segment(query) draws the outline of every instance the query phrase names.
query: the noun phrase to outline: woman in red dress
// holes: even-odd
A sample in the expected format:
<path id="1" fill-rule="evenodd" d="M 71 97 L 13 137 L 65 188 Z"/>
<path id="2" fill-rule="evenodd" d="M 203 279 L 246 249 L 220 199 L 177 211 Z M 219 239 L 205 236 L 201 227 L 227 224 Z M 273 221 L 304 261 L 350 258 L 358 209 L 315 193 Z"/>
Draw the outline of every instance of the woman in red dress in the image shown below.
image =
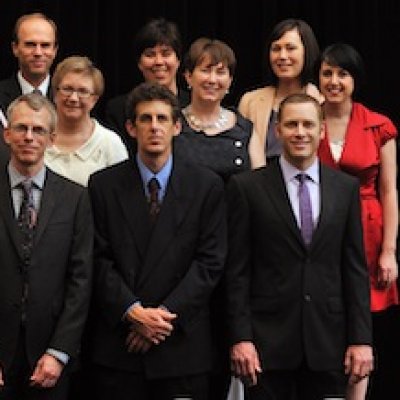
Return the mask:
<path id="1" fill-rule="evenodd" d="M 374 379 L 372 388 L 386 366 L 381 363 L 387 357 L 384 353 L 387 349 L 386 337 L 380 337 L 379 331 L 389 335 L 392 328 L 386 324 L 391 321 L 384 315 L 392 312 L 393 306 L 399 303 L 396 281 L 398 274 L 396 256 L 396 246 L 398 223 L 398 208 L 396 184 L 396 141 L 397 131 L 393 123 L 385 116 L 372 111 L 354 100 L 363 77 L 363 65 L 361 57 L 355 49 L 347 44 L 337 43 L 326 48 L 322 54 L 319 66 L 319 80 L 321 93 L 325 96 L 324 111 L 326 122 L 326 134 L 320 145 L 319 155 L 322 162 L 336 168 L 358 177 L 360 181 L 360 192 L 365 251 L 370 275 L 371 289 L 371 308 L 373 319 L 375 354 L 378 375 Z M 365 398 L 368 379 L 364 379 L 355 385 L 349 385 L 348 399 L 361 400 Z"/>

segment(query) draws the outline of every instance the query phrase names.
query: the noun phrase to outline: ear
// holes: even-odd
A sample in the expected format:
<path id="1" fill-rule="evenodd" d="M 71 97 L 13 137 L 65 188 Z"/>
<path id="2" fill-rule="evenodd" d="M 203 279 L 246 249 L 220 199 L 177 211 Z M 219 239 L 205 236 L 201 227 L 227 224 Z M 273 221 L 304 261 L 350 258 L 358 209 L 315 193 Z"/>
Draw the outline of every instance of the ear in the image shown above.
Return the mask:
<path id="1" fill-rule="evenodd" d="M 132 138 L 136 138 L 136 130 L 135 126 L 129 118 L 125 123 L 125 127 L 127 131 Z"/>
<path id="2" fill-rule="evenodd" d="M 183 74 L 187 83 L 187 84 L 190 88 L 192 85 L 191 86 L 191 81 L 192 73 L 187 70 L 185 70 L 185 72 Z"/>
<path id="3" fill-rule="evenodd" d="M 325 138 L 326 132 L 326 124 L 325 119 L 323 122 L 322 120 L 321 127 L 320 138 L 321 140 Z"/>
<path id="4" fill-rule="evenodd" d="M 182 124 L 180 120 L 177 120 L 177 121 L 174 126 L 174 132 L 173 136 L 178 136 L 180 134 L 182 126 Z"/>
<path id="5" fill-rule="evenodd" d="M 3 132 L 4 142 L 8 145 L 10 145 L 10 137 L 11 133 L 9 128 L 4 128 Z"/>

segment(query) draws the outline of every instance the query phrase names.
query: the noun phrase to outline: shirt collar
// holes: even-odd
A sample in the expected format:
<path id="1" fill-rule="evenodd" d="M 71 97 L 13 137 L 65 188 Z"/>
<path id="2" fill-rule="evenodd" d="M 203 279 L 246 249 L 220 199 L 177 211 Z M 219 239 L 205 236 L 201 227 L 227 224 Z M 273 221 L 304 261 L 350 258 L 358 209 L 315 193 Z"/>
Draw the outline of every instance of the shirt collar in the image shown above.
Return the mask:
<path id="1" fill-rule="evenodd" d="M 166 163 L 158 173 L 154 174 L 143 162 L 140 158 L 139 154 L 137 152 L 136 157 L 137 163 L 145 188 L 147 194 L 147 185 L 151 178 L 156 177 L 160 185 L 162 193 L 164 193 L 172 170 L 173 160 L 172 153 L 169 157 Z"/>
<path id="2" fill-rule="evenodd" d="M 11 188 L 16 188 L 19 184 L 28 179 L 32 180 L 35 186 L 36 187 L 42 190 L 44 185 L 45 178 L 46 172 L 46 168 L 44 165 L 37 174 L 32 177 L 27 177 L 19 173 L 16 169 L 12 164 L 11 161 L 8 165 L 8 173 L 9 175 Z"/>
<path id="3" fill-rule="evenodd" d="M 21 87 L 22 93 L 26 94 L 30 93 L 36 88 L 30 84 L 22 75 L 21 71 L 18 71 L 17 76 L 18 81 Z M 50 75 L 48 74 L 44 80 L 42 82 L 37 88 L 41 91 L 42 95 L 46 96 L 50 83 Z"/>
<path id="4" fill-rule="evenodd" d="M 285 182 L 286 184 L 296 178 L 297 174 L 303 173 L 307 174 L 314 183 L 319 184 L 320 179 L 319 174 L 319 161 L 317 157 L 310 167 L 303 171 L 298 169 L 286 160 L 282 154 L 279 159 L 280 164 Z"/>

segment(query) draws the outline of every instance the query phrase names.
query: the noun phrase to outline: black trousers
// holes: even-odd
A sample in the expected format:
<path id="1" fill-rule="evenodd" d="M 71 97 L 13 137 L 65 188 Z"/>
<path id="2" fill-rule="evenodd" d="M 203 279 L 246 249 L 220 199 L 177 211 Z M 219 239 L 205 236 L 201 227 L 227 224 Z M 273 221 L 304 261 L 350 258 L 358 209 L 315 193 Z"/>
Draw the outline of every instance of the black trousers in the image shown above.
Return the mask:
<path id="1" fill-rule="evenodd" d="M 25 344 L 25 332 L 22 327 L 19 334 L 17 349 L 13 362 L 10 368 L 3 372 L 4 387 L 0 389 L 0 400 L 66 400 L 68 392 L 68 380 L 67 375 L 63 372 L 55 386 L 51 388 L 30 387 L 30 376 L 32 375 L 33 371 L 29 364 L 26 353 Z"/>
<path id="2" fill-rule="evenodd" d="M 253 387 L 246 387 L 245 392 L 246 399 L 253 400 L 323 400 L 330 397 L 345 398 L 347 379 L 343 371 L 312 371 L 303 363 L 300 368 L 294 370 L 286 371 L 267 370 L 260 375 L 258 384 Z"/>
<path id="3" fill-rule="evenodd" d="M 125 400 L 172 400 L 180 398 L 199 400 L 208 400 L 209 379 L 207 374 L 188 375 L 180 377 L 149 380 L 141 373 L 135 373 L 124 371 L 120 371 L 110 368 L 99 366 L 95 366 L 91 368 L 91 387 L 94 392 L 92 398 L 98 400 L 108 400 L 112 399 Z"/>

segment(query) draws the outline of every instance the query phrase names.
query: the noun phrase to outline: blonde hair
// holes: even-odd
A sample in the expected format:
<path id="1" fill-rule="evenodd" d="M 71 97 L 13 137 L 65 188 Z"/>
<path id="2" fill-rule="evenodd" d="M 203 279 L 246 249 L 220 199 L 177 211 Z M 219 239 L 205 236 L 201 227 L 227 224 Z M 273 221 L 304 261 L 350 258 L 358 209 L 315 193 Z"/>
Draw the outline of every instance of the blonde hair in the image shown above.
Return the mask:
<path id="1" fill-rule="evenodd" d="M 94 85 L 94 93 L 99 96 L 103 95 L 104 89 L 104 78 L 102 73 L 93 63 L 88 57 L 84 56 L 71 56 L 66 58 L 57 65 L 52 78 L 52 89 L 54 94 L 57 90 L 60 83 L 67 73 L 77 73 L 92 78 Z"/>

